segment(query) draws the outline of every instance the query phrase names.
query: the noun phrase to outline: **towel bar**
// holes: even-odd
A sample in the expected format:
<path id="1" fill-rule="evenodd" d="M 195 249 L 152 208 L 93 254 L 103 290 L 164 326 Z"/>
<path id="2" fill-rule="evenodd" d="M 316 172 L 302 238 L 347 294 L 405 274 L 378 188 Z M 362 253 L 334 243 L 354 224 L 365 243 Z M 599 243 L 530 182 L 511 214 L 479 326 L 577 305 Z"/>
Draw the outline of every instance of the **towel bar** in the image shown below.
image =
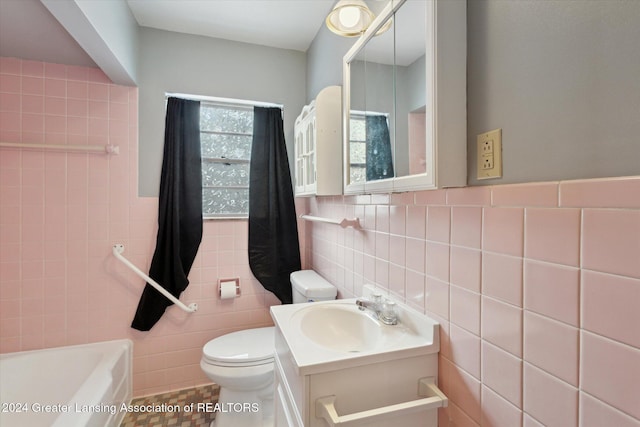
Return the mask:
<path id="1" fill-rule="evenodd" d="M 407 414 L 444 407 L 448 406 L 448 399 L 436 385 L 433 377 L 428 377 L 419 379 L 419 386 L 418 395 L 425 398 L 400 403 L 346 415 L 338 415 L 335 405 L 336 396 L 326 396 L 318 398 L 315 405 L 316 418 L 324 419 L 330 427 L 341 427 L 360 426 L 369 421 L 369 423 L 386 419 L 390 419 Z"/>
<path id="2" fill-rule="evenodd" d="M 343 228 L 349 227 L 353 227 L 355 229 L 359 229 L 361 228 L 359 220 L 357 217 L 351 220 L 345 218 L 341 220 L 336 220 L 325 218 L 309 215 L 303 214 L 305 215 L 300 215 L 300 218 L 308 221 L 317 222 L 321 222 L 339 225 Z"/>
<path id="3" fill-rule="evenodd" d="M 108 154 L 115 155 L 119 154 L 119 146 L 109 144 L 107 145 L 82 145 L 60 144 L 57 145 L 53 144 L 38 144 L 18 143 L 0 142 L 0 148 L 34 149 L 43 150 L 50 150 L 70 152 L 82 152 L 102 154 Z"/>

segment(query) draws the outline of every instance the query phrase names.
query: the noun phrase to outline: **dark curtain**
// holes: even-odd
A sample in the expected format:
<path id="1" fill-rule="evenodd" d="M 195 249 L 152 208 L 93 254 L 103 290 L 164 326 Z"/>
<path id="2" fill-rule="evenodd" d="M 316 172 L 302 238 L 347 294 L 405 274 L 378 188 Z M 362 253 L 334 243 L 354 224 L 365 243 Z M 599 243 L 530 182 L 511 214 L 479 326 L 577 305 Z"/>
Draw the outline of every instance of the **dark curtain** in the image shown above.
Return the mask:
<path id="1" fill-rule="evenodd" d="M 249 242 L 248 249 L 250 269 L 266 290 L 272 291 L 282 303 L 292 303 L 292 290 L 289 276 L 291 272 L 301 269 L 296 213 L 289 166 L 284 136 L 281 112 L 280 108 L 271 108 L 255 107 L 253 135 L 250 169 L 249 210 Z"/>
<path id="2" fill-rule="evenodd" d="M 177 298 L 188 285 L 188 276 L 202 238 L 202 189 L 200 135 L 200 102 L 169 97 L 166 114 L 164 152 L 159 197 L 158 228 L 156 246 L 148 275 Z M 161 317 L 171 302 L 147 283 L 143 292 L 131 327 L 143 331 L 149 331 Z"/>
<path id="3" fill-rule="evenodd" d="M 376 180 L 394 177 L 393 162 L 391 148 L 389 130 L 386 117 L 382 115 L 367 115 L 365 119 L 366 121 L 366 166 L 367 180 Z"/>

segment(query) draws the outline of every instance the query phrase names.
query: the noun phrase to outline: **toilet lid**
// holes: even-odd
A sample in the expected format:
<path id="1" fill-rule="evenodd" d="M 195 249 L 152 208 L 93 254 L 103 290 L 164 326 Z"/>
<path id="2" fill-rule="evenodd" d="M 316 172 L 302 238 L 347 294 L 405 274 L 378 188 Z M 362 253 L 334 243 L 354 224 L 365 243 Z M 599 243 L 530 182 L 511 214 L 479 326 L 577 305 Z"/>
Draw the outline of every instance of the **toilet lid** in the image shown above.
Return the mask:
<path id="1" fill-rule="evenodd" d="M 231 333 L 221 336 L 210 341 L 203 347 L 203 358 L 212 363 L 221 363 L 225 365 L 235 365 L 260 364 L 273 359 L 275 351 L 275 327 L 267 327 L 261 328 L 249 329 Z"/>

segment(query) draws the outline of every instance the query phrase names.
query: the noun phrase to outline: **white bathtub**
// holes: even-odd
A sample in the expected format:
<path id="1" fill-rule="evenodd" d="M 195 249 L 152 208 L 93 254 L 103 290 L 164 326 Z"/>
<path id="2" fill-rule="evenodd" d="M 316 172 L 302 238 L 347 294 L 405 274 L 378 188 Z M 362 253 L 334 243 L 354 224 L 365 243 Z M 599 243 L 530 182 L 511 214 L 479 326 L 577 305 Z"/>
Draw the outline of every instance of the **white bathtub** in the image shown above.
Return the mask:
<path id="1" fill-rule="evenodd" d="M 129 339 L 89 344 L 4 354 L 0 355 L 0 426 L 69 427 L 81 426 L 92 427 L 119 426 L 126 412 L 121 410 L 123 404 L 129 405 L 132 395 L 132 356 L 133 344 Z"/>

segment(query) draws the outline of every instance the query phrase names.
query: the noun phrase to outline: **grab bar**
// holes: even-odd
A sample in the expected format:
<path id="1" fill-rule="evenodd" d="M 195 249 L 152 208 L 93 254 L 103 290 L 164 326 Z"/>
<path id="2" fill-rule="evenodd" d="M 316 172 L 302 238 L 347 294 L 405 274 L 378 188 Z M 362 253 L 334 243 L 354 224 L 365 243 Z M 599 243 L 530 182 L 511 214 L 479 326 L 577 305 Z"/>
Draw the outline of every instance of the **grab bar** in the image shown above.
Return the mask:
<path id="1" fill-rule="evenodd" d="M 338 415 L 335 405 L 336 396 L 333 395 L 317 398 L 315 407 L 316 413 L 316 418 L 324 419 L 327 423 L 329 427 L 352 427 L 365 425 L 365 422 L 370 423 L 409 414 L 448 406 L 448 399 L 436 385 L 433 376 L 419 379 L 418 396 L 426 398 L 391 405 L 346 415 Z"/>
<path id="2" fill-rule="evenodd" d="M 121 255 L 124 251 L 124 244 L 115 244 L 112 249 L 113 255 L 132 270 L 140 277 L 153 287 L 172 302 L 182 309 L 183 311 L 191 313 L 197 311 L 197 304 L 193 303 L 187 306 L 170 293 L 163 287 L 139 269 L 122 255 Z"/>
<path id="3" fill-rule="evenodd" d="M 340 221 L 336 220 L 330 219 L 314 216 L 303 214 L 305 215 L 300 215 L 300 218 L 306 220 L 316 222 L 321 222 L 339 225 L 343 228 L 349 227 L 353 227 L 355 229 L 359 229 L 361 228 L 359 220 L 357 217 L 351 220 L 345 218 Z"/>
<path id="4" fill-rule="evenodd" d="M 41 150 L 51 150 L 73 152 L 83 152 L 115 155 L 119 154 L 119 146 L 109 144 L 105 145 L 83 145 L 61 144 L 40 144 L 20 143 L 0 142 L 0 148 L 34 149 Z"/>

